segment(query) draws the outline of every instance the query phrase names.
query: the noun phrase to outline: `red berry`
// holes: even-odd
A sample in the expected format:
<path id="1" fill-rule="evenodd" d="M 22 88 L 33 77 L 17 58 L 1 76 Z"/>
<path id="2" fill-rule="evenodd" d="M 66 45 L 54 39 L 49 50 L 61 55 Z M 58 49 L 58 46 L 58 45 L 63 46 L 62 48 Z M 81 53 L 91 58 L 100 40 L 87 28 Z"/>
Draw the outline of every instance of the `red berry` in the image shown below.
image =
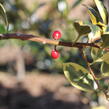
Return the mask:
<path id="1" fill-rule="evenodd" d="M 60 31 L 56 30 L 54 32 L 53 30 L 52 37 L 56 40 L 60 39 L 62 35 Z"/>
<path id="2" fill-rule="evenodd" d="M 60 55 L 58 51 L 56 50 L 52 50 L 51 55 L 51 56 L 53 59 L 57 59 Z"/>

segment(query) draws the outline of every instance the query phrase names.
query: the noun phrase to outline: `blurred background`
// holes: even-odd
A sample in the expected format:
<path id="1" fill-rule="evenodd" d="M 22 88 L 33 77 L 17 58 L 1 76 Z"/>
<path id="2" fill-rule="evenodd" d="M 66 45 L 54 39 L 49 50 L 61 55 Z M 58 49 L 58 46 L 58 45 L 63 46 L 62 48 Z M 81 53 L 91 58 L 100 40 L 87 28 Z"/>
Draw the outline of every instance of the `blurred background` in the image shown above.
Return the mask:
<path id="1" fill-rule="evenodd" d="M 50 55 L 52 50 L 55 46 L 48 45 L 44 45 L 39 43 L 28 41 L 24 41 L 12 39 L 10 40 L 1 40 L 0 43 L 0 109 L 108 109 L 109 104 L 108 103 L 103 95 L 99 95 L 99 96 L 95 93 L 90 94 L 82 92 L 79 90 L 69 85 L 68 81 L 65 78 L 63 73 L 62 64 L 66 62 L 75 62 L 85 66 L 84 62 L 81 58 L 81 56 L 78 50 L 74 48 L 62 47 L 57 47 L 61 55 L 59 59 L 53 60 Z M 60 30 L 62 33 L 62 38 L 59 40 L 66 41 L 74 41 L 77 36 L 77 32 L 73 26 L 73 21 L 76 19 L 80 19 L 84 21 L 89 21 L 89 17 L 86 8 L 81 4 L 84 4 L 95 7 L 93 1 L 94 0 L 0 0 L 0 1 L 6 9 L 9 23 L 9 32 L 11 33 L 15 32 L 19 32 L 27 34 L 32 34 L 37 36 L 44 37 L 51 39 L 51 34 L 53 30 Z M 4 27 L 4 23 L 1 16 L 0 18 L 0 33 L 3 33 Z M 108 9 L 109 4 L 109 0 L 103 0 Z"/>

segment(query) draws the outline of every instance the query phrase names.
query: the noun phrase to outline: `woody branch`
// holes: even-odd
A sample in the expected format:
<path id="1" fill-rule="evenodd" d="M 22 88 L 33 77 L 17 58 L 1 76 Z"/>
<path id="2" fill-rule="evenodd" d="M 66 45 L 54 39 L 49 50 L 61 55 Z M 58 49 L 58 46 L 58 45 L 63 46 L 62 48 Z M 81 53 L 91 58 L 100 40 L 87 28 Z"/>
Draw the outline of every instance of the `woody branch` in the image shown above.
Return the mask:
<path id="1" fill-rule="evenodd" d="M 10 33 L 6 34 L 0 34 L 0 38 L 1 40 L 6 39 L 17 39 L 24 40 L 28 40 L 41 43 L 46 44 L 56 45 L 59 46 L 74 47 L 78 48 L 85 47 L 92 47 L 101 48 L 101 47 L 93 43 L 81 43 L 77 42 L 79 43 L 68 42 L 60 41 L 46 38 L 33 35 L 29 34 L 15 33 Z"/>

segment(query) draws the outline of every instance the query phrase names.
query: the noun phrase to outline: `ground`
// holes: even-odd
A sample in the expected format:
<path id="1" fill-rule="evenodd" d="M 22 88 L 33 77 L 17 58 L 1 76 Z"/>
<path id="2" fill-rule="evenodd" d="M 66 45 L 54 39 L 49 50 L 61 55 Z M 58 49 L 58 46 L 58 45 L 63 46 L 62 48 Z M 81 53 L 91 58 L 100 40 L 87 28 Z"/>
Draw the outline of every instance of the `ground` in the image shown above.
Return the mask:
<path id="1" fill-rule="evenodd" d="M 8 74 L 2 73 L 0 73 L 0 109 L 90 109 L 89 106 L 89 100 L 86 98 L 82 96 L 82 92 L 72 87 L 68 87 L 68 83 L 64 76 L 62 75 L 57 75 L 41 74 L 37 74 L 31 73 L 33 74 L 27 74 L 27 76 L 21 81 L 23 82 L 18 82 L 16 79 L 16 77 Z"/>

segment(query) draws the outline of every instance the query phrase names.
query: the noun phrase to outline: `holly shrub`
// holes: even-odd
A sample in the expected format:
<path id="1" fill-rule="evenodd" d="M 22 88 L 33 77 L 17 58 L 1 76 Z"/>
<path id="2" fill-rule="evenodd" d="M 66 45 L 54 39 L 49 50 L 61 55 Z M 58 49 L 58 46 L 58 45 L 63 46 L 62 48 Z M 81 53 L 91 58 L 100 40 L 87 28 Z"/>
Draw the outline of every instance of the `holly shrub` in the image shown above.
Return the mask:
<path id="1" fill-rule="evenodd" d="M 87 7 L 87 13 L 89 14 L 91 22 L 84 22 L 80 20 L 70 21 L 68 22 L 72 22 L 73 25 L 76 30 L 77 34 L 77 36 L 73 42 L 61 42 L 60 39 L 61 35 L 60 31 L 55 31 L 52 35 L 53 39 L 52 40 L 50 39 L 37 40 L 35 41 L 42 42 L 44 43 L 42 44 L 46 44 L 46 43 L 54 45 L 54 48 L 51 53 L 52 58 L 56 59 L 59 58 L 59 54 L 62 59 L 61 55 L 61 51 L 57 50 L 58 45 L 59 46 L 68 47 L 76 47 L 78 48 L 81 55 L 81 56 L 79 59 L 79 60 L 84 59 L 85 64 L 86 62 L 86 67 L 83 66 L 79 64 L 72 62 L 64 63 L 63 66 L 63 70 L 66 78 L 68 79 L 69 83 L 75 87 L 80 89 L 81 90 L 91 92 L 103 92 L 108 100 L 109 98 L 109 54 L 109 35 L 108 18 L 108 14 L 106 9 L 104 5 L 101 0 L 94 0 L 97 10 L 96 10 L 93 8 L 84 4 L 82 4 L 86 9 Z M 8 33 L 8 23 L 7 19 L 6 12 L 2 4 L 0 4 L 0 9 L 5 22 L 7 27 L 7 31 L 3 32 L 9 34 L 11 33 Z M 84 42 L 82 42 L 82 40 L 80 40 L 83 36 L 83 41 L 85 40 L 84 36 L 88 37 L 88 40 Z M 88 51 L 88 54 L 91 54 L 90 59 L 88 59 L 87 54 Z M 6 35 L 8 38 L 8 35 L 4 34 L 0 33 L 2 34 L 0 37 L 4 36 Z M 63 12 L 62 15 L 65 16 L 67 12 L 67 9 L 64 14 Z M 2 31 L 5 30 L 5 29 L 1 27 L 0 32 L 2 28 Z M 16 36 L 23 36 L 20 34 Z M 60 11 L 63 11 L 61 8 Z M 63 35 L 65 34 L 63 33 L 62 33 Z M 21 37 L 17 38 L 20 39 L 20 38 Z M 97 66 L 97 70 L 96 68 Z"/>

